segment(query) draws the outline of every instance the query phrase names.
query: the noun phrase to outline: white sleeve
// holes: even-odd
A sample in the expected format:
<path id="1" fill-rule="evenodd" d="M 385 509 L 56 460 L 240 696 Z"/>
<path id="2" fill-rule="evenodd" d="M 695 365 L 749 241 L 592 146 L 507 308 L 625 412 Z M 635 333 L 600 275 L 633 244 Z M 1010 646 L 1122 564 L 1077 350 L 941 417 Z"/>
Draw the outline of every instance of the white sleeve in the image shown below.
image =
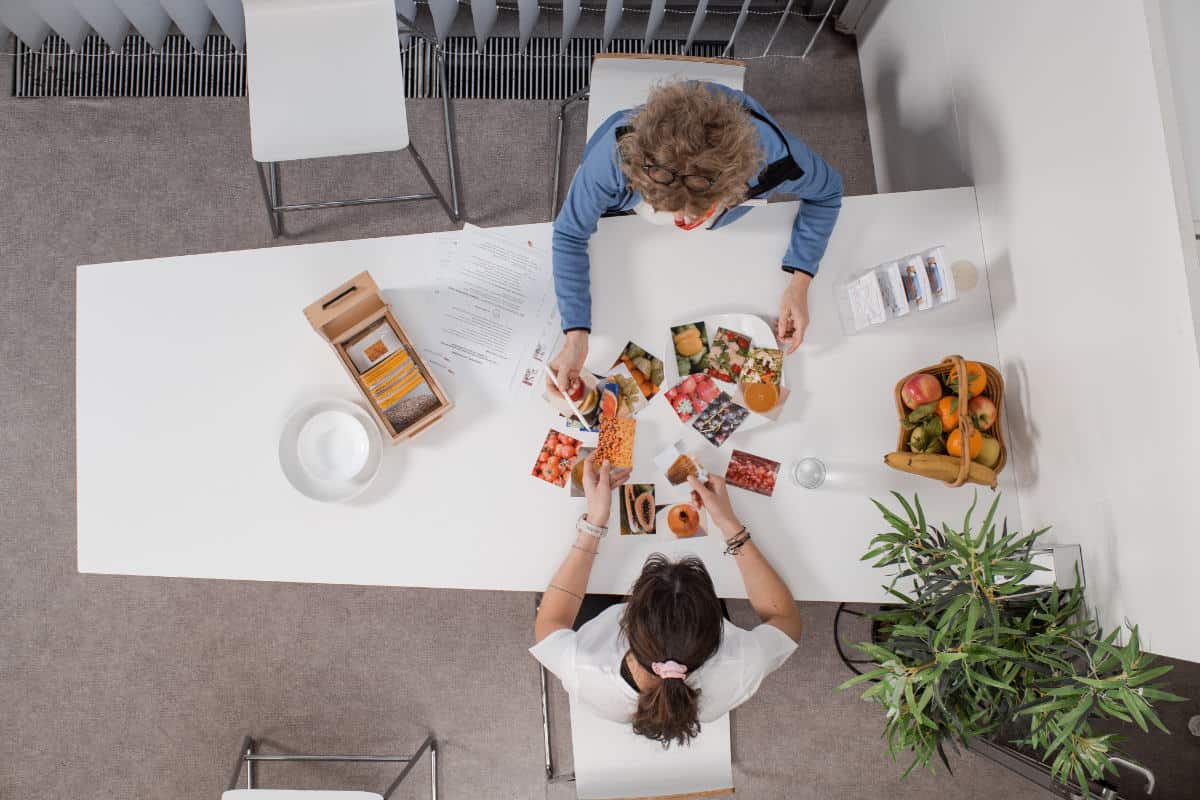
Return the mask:
<path id="1" fill-rule="evenodd" d="M 564 628 L 553 632 L 528 650 L 543 666 L 560 680 L 564 689 L 570 696 L 574 697 L 578 687 L 578 680 L 576 666 L 576 657 L 578 645 L 576 631 Z"/>
<path id="2" fill-rule="evenodd" d="M 764 623 L 743 634 L 741 658 L 742 669 L 741 684 L 735 701 L 731 707 L 741 705 L 753 695 L 767 676 L 782 666 L 799 645 L 786 634 L 771 624 Z"/>

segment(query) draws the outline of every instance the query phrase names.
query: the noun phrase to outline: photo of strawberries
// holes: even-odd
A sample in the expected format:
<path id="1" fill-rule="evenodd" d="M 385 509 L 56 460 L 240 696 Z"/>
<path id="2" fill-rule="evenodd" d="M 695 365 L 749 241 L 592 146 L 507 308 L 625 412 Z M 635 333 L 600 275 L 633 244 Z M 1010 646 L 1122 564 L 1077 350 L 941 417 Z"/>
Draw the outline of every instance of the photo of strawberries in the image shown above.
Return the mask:
<path id="1" fill-rule="evenodd" d="M 563 487 L 579 455 L 581 441 L 570 436 L 551 429 L 546 436 L 531 473 L 535 477 L 556 486 Z"/>
<path id="2" fill-rule="evenodd" d="M 681 422 L 688 423 L 705 410 L 712 401 L 717 398 L 721 390 L 710 376 L 704 374 L 688 375 L 675 386 L 665 392 L 664 396 L 670 404 Z"/>

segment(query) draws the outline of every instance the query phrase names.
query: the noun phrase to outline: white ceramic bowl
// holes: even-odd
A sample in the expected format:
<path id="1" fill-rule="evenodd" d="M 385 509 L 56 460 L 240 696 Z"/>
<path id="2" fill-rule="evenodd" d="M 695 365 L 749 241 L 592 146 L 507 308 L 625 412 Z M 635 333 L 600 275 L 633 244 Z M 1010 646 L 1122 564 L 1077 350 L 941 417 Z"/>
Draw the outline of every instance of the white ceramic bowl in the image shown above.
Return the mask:
<path id="1" fill-rule="evenodd" d="M 332 482 L 342 482 L 351 480 L 359 473 L 366 462 L 369 452 L 369 438 L 366 430 L 358 419 L 351 413 L 338 409 L 330 409 L 318 413 L 308 419 L 299 432 L 297 439 L 297 451 L 300 464 L 311 477 L 319 481 Z"/>
<path id="2" fill-rule="evenodd" d="M 348 500 L 365 490 L 378 472 L 382 456 L 382 439 L 375 421 L 363 408 L 351 402 L 340 400 L 320 400 L 304 406 L 289 418 L 280 436 L 279 453 L 281 468 L 289 482 L 304 495 L 318 501 L 335 502 Z"/>

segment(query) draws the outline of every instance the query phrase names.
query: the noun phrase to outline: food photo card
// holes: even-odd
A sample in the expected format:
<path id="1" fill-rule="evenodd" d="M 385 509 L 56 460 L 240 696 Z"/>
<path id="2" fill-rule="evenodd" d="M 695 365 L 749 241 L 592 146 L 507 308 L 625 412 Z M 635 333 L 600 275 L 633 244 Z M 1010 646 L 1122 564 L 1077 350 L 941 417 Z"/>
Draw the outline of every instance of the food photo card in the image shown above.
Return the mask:
<path id="1" fill-rule="evenodd" d="M 595 453 L 597 462 L 608 461 L 612 467 L 623 468 L 633 468 L 633 461 L 636 420 L 630 417 L 602 415 L 600 423 L 600 431 Z"/>
<path id="2" fill-rule="evenodd" d="M 532 470 L 531 475 L 558 487 L 564 487 L 577 459 L 582 442 L 569 435 L 551 429 L 545 437 Z"/>
<path id="3" fill-rule="evenodd" d="M 703 509 L 688 501 L 663 505 L 659 511 L 656 520 L 656 527 L 671 534 L 676 538 L 682 539 L 703 537 L 707 535 L 707 516 Z"/>
<path id="4" fill-rule="evenodd" d="M 693 427 L 713 445 L 719 447 L 745 422 L 750 412 L 745 407 L 738 405 L 726 392 L 721 392 L 718 396 L 695 420 Z"/>
<path id="5" fill-rule="evenodd" d="M 703 321 L 676 326 L 671 328 L 678 373 L 680 377 L 697 373 L 702 373 L 708 368 L 708 338 Z"/>
<path id="6" fill-rule="evenodd" d="M 594 450 L 594 447 L 580 447 L 577 452 L 576 457 L 576 461 L 571 469 L 570 486 L 570 497 L 586 497 L 583 482 L 583 478 L 584 462 Z"/>
<path id="7" fill-rule="evenodd" d="M 658 473 L 664 475 L 671 486 L 683 486 L 687 491 L 691 491 L 686 483 L 688 475 L 693 475 L 703 482 L 707 480 L 708 474 L 697 457 L 688 450 L 684 440 L 679 440 L 660 451 L 654 458 L 654 463 Z"/>
<path id="8" fill-rule="evenodd" d="M 599 426 L 600 396 L 599 382 L 596 376 L 585 371 L 580 374 L 580 380 L 571 396 L 564 394 L 553 394 L 547 389 L 542 396 L 561 416 L 572 422 L 571 427 L 588 432 L 596 432 Z M 547 366 L 545 371 L 557 387 L 557 382 Z"/>
<path id="9" fill-rule="evenodd" d="M 655 503 L 655 488 L 653 484 L 627 484 L 620 488 L 620 535 L 640 535 L 656 533 L 656 518 L 658 509 Z"/>
<path id="10" fill-rule="evenodd" d="M 734 402 L 761 416 L 773 421 L 779 419 L 791 391 L 786 387 L 777 384 L 744 382 L 738 384 L 738 389 L 734 396 Z"/>
<path id="11" fill-rule="evenodd" d="M 606 382 L 618 384 L 619 403 L 618 416 L 634 416 L 646 406 L 648 402 L 636 380 L 624 364 L 617 364 L 606 378 Z"/>
<path id="12" fill-rule="evenodd" d="M 733 384 L 739 380 L 751 346 L 751 336 L 721 327 L 713 335 L 709 349 L 707 374 L 713 378 Z"/>
<path id="13" fill-rule="evenodd" d="M 749 351 L 740 382 L 753 383 L 762 383 L 781 384 L 783 353 L 781 349 L 775 348 L 752 347 Z"/>
<path id="14" fill-rule="evenodd" d="M 725 472 L 725 479 L 729 485 L 770 497 L 774 491 L 780 463 L 766 458 L 734 449 Z"/>
<path id="15" fill-rule="evenodd" d="M 711 377 L 705 374 L 685 376 L 677 385 L 665 391 L 664 396 L 681 422 L 687 424 L 704 411 L 708 404 L 720 394 L 721 390 Z"/>
<path id="16" fill-rule="evenodd" d="M 345 343 L 343 347 L 347 355 L 360 375 L 366 372 L 392 354 L 404 349 L 399 337 L 385 318 Z"/>
<path id="17" fill-rule="evenodd" d="M 635 343 L 631 341 L 626 344 L 618 358 L 612 366 L 624 365 L 637 384 L 645 400 L 649 401 L 658 393 L 665 380 L 664 365 L 663 361 Z"/>

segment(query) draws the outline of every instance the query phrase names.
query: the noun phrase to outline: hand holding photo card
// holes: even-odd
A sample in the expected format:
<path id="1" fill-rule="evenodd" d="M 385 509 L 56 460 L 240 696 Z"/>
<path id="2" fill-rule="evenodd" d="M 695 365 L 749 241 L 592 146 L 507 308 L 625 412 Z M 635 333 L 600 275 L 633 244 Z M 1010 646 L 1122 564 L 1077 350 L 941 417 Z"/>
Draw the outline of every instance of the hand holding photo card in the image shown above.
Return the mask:
<path id="1" fill-rule="evenodd" d="M 570 486 L 570 497 L 585 497 L 586 495 L 583 484 L 583 474 L 584 462 L 594 450 L 594 447 L 580 447 L 577 452 L 575 462 L 571 469 Z"/>
<path id="2" fill-rule="evenodd" d="M 578 439 L 551 429 L 544 440 L 531 474 L 535 477 L 559 487 L 563 487 L 578 457 L 578 453 L 581 443 Z"/>
<path id="3" fill-rule="evenodd" d="M 627 484 L 621 488 L 620 499 L 620 535 L 656 534 L 656 512 L 654 484 Z"/>
<path id="4" fill-rule="evenodd" d="M 671 328 L 678 370 L 678 374 L 682 377 L 691 374 L 704 372 L 708 365 L 708 341 L 704 322 L 695 322 Z"/>
<path id="5" fill-rule="evenodd" d="M 651 354 L 643 348 L 630 341 L 624 348 L 612 367 L 622 364 L 627 368 L 630 374 L 637 383 L 640 391 L 647 401 L 651 399 L 657 394 L 665 379 L 664 374 L 664 365 L 662 360 Z"/>
<path id="6" fill-rule="evenodd" d="M 707 374 L 715 379 L 731 383 L 738 382 L 750 350 L 751 336 L 720 327 L 713 336 L 709 350 Z"/>
<path id="7" fill-rule="evenodd" d="M 703 482 L 707 480 L 708 474 L 697 458 L 686 450 L 686 445 L 682 439 L 667 447 L 654 456 L 654 462 L 659 472 L 666 476 L 671 485 L 678 486 L 685 483 L 689 475 L 693 475 Z"/>
<path id="8" fill-rule="evenodd" d="M 708 404 L 720 394 L 720 390 L 716 383 L 707 374 L 685 376 L 675 387 L 668 389 L 664 396 L 682 423 L 689 423 L 697 415 L 704 411 Z"/>
<path id="9" fill-rule="evenodd" d="M 695 421 L 692 426 L 715 446 L 721 446 L 736 429 L 745 421 L 749 414 L 747 409 L 735 403 L 727 393 L 721 392 L 717 399 L 713 401 Z"/>
<path id="10" fill-rule="evenodd" d="M 600 431 L 595 453 L 597 464 L 607 459 L 612 467 L 621 468 L 633 468 L 634 443 L 636 422 L 633 418 L 610 416 L 601 416 Z"/>
<path id="11" fill-rule="evenodd" d="M 773 493 L 780 464 L 772 460 L 734 449 L 726 470 L 725 479 L 729 485 L 770 497 Z"/>
<path id="12" fill-rule="evenodd" d="M 543 393 L 543 399 L 563 417 L 569 421 L 573 420 L 575 424 L 571 426 L 584 431 L 593 432 L 599 429 L 599 399 L 600 393 L 597 377 L 583 370 L 573 397 L 562 394 L 551 394 L 548 390 Z M 556 386 L 558 380 L 547 367 L 543 369 Z"/>

